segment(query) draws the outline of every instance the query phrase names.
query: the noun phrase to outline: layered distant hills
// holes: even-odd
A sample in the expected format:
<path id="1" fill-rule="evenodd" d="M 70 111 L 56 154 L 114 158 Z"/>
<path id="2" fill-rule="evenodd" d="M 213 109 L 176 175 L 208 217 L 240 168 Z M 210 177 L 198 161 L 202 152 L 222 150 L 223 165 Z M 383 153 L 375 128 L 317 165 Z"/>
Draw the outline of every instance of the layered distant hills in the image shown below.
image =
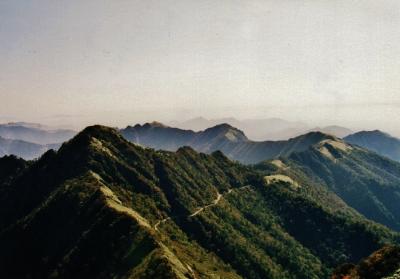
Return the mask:
<path id="1" fill-rule="evenodd" d="M 0 136 L 4 138 L 16 140 L 21 140 L 42 145 L 48 144 L 61 143 L 73 137 L 77 133 L 73 130 L 61 129 L 57 129 L 44 126 L 39 124 L 32 123 L 18 122 L 14 122 L 16 123 L 0 124 Z"/>
<path id="2" fill-rule="evenodd" d="M 198 117 L 185 121 L 173 121 L 167 124 L 171 126 L 186 130 L 202 131 L 208 128 L 222 124 L 228 124 L 241 130 L 251 139 L 256 141 L 273 140 L 285 140 L 291 138 L 313 131 L 318 131 L 334 135 L 341 138 L 354 132 L 350 130 L 351 129 L 335 125 L 323 127 L 317 127 L 313 128 L 303 122 L 295 121 L 290 121 L 278 118 L 250 119 L 239 120 L 233 117 L 227 118 L 211 119 L 207 119 L 203 117 Z"/>
<path id="3" fill-rule="evenodd" d="M 220 150 L 230 158 L 247 164 L 254 163 L 280 156 L 286 156 L 294 152 L 304 151 L 312 145 L 317 143 L 324 139 L 333 139 L 337 137 L 319 132 L 311 132 L 288 140 L 280 141 L 268 141 L 258 142 L 249 140 L 244 133 L 240 130 L 227 124 L 221 124 L 205 130 L 197 132 L 169 127 L 157 122 L 141 125 L 129 126 L 121 131 L 124 137 L 133 142 L 153 148 L 174 151 L 183 146 L 190 146 L 200 152 L 210 153 L 214 151 Z"/>
<path id="4" fill-rule="evenodd" d="M 87 128 L 62 146 L 58 151 L 49 151 L 37 161 L 28 163 L 11 155 L 0 159 L 0 178 L 0 278 L 261 278 L 329 278 L 335 268 L 346 263 L 356 263 L 386 245 L 400 244 L 398 206 L 400 200 L 398 179 L 400 164 L 357 146 L 350 145 L 333 136 L 315 133 L 291 142 L 285 150 L 297 150 L 250 167 L 229 160 L 222 152 L 198 153 L 190 147 L 182 147 L 175 152 L 154 150 L 130 143 L 116 130 L 101 125 Z M 242 143 L 248 141 L 241 131 L 224 126 L 222 139 L 219 128 L 194 137 L 196 141 L 203 143 L 203 137 L 213 137 L 216 145 L 227 140 Z M 392 274 L 397 265 L 392 263 L 385 274 Z M 368 211 L 367 204 L 372 202 L 372 210 Z M 341 269 L 342 274 L 352 269 Z"/>
<path id="5" fill-rule="evenodd" d="M 244 163 L 255 163 L 278 156 L 286 156 L 293 152 L 301 151 L 313 144 L 323 137 L 334 137 L 343 138 L 346 142 L 366 148 L 394 160 L 400 161 L 400 140 L 378 130 L 372 131 L 363 131 L 352 134 L 352 130 L 339 126 L 329 126 L 305 130 L 303 134 L 287 140 L 271 141 L 254 141 L 248 138 L 243 131 L 232 125 L 225 123 L 220 124 L 198 131 L 170 127 L 158 122 L 154 122 L 141 125 L 130 126 L 120 131 L 128 140 L 157 149 L 174 151 L 183 146 L 190 146 L 198 151 L 208 153 L 218 150 L 222 151 L 229 157 Z M 28 160 L 37 158 L 49 149 L 56 149 L 65 141 L 73 137 L 77 133 L 72 130 L 50 128 L 40 124 L 21 122 L 0 124 L 0 156 L 13 154 Z M 274 123 L 275 127 L 286 127 L 290 122 L 279 119 L 252 120 L 240 121 L 233 118 L 227 118 L 226 120 L 245 127 L 254 124 L 254 129 L 264 123 Z M 209 120 L 202 118 L 197 118 L 190 121 L 179 123 L 183 125 L 194 126 L 198 121 L 204 125 L 223 120 Z M 274 128 L 269 131 L 273 134 Z M 303 130 L 302 124 L 298 123 Z"/>
<path id="6" fill-rule="evenodd" d="M 293 121 L 290 121 L 278 118 L 254 119 L 249 119 L 239 120 L 232 117 L 228 118 L 208 119 L 202 117 L 198 117 L 185 121 L 173 121 L 169 123 L 172 126 L 188 130 L 201 131 L 211 127 L 225 123 L 235 127 L 245 132 L 252 140 L 280 140 L 285 139 L 305 133 L 309 128 L 305 123 Z"/>
<path id="7" fill-rule="evenodd" d="M 14 123 L 0 124 L 0 156 L 12 154 L 28 160 L 38 158 L 46 151 L 50 149 L 57 149 L 61 144 L 63 142 L 73 137 L 77 133 L 71 130 L 53 129 L 39 124 L 20 122 Z"/>
<path id="8" fill-rule="evenodd" d="M 0 156 L 8 155 L 12 154 L 17 156 L 28 160 L 37 158 L 41 156 L 45 152 L 50 149 L 57 149 L 61 144 L 50 144 L 42 145 L 34 143 L 18 140 L 7 139 L 0 136 Z"/>

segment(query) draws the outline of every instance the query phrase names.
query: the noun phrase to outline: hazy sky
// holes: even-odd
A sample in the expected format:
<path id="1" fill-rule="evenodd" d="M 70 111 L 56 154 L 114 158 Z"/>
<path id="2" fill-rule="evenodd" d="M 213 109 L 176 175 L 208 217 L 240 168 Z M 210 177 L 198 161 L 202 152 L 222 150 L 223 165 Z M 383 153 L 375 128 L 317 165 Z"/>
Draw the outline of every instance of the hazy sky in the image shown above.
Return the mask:
<path id="1" fill-rule="evenodd" d="M 352 127 L 360 126 L 395 131 L 400 120 L 400 1 L 296 0 L 253 1 L 249 0 L 176 1 L 83 0 L 0 0 L 0 121 L 17 120 L 83 125 L 95 122 L 121 126 L 139 121 L 185 119 L 202 115 L 208 118 L 234 116 L 240 118 L 275 117 L 319 123 L 335 123 Z"/>

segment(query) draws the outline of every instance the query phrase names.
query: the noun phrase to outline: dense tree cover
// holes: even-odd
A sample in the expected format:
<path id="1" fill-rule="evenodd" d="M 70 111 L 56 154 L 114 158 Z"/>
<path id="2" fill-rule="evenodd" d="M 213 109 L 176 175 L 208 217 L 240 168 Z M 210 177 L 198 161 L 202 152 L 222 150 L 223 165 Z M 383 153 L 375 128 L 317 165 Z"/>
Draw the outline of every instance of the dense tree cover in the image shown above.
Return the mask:
<path id="1" fill-rule="evenodd" d="M 312 251 L 325 263 L 332 267 L 336 266 L 344 261 L 353 262 L 381 247 L 385 242 L 389 242 L 394 239 L 399 240 L 398 236 L 387 229 L 371 222 L 366 222 L 362 218 L 354 216 L 350 217 L 333 213 L 324 207 L 322 203 L 313 201 L 289 189 L 283 190 L 283 185 L 276 184 L 267 188 L 263 195 L 268 195 L 268 202 L 265 206 L 277 213 L 284 228 L 301 243 Z"/>
<path id="2" fill-rule="evenodd" d="M 385 246 L 367 257 L 361 260 L 357 265 L 353 264 L 344 264 L 337 268 L 334 272 L 332 279 L 383 279 L 393 279 L 398 278 L 400 267 L 400 246 Z"/>
<path id="3" fill-rule="evenodd" d="M 86 129 L 61 147 L 58 152 L 50 151 L 19 174 L 8 177 L 7 187 L 1 185 L 0 208 L 0 248 L 0 277 L 63 278 L 210 278 L 217 276 L 225 278 L 327 278 L 334 266 L 350 261 L 355 262 L 368 255 L 385 243 L 398 243 L 398 235 L 384 227 L 369 221 L 348 206 L 324 185 L 319 184 L 323 179 L 315 176 L 311 179 L 300 169 L 284 168 L 283 172 L 293 172 L 293 179 L 299 180 L 301 188 L 281 182 L 267 183 L 263 176 L 281 171 L 267 163 L 257 169 L 232 162 L 219 151 L 208 155 L 198 153 L 186 146 L 175 152 L 157 151 L 131 144 L 112 128 L 93 126 Z M 302 185 L 308 180 L 310 185 Z"/>
<path id="4" fill-rule="evenodd" d="M 289 163 L 309 177 L 333 192 L 343 200 L 348 205 L 352 207 L 365 216 L 370 219 L 383 224 L 395 230 L 400 230 L 400 164 L 377 154 L 360 148 L 354 147 L 350 152 L 344 152 L 331 146 L 327 146 L 333 159 L 326 156 L 316 147 L 311 148 L 306 151 L 298 153 L 293 153 L 289 158 Z"/>
<path id="5" fill-rule="evenodd" d="M 13 179 L 15 177 L 25 170 L 28 166 L 29 162 L 26 161 L 13 155 L 10 155 L 0 158 L 0 185 L 3 184 L 10 183 Z"/>

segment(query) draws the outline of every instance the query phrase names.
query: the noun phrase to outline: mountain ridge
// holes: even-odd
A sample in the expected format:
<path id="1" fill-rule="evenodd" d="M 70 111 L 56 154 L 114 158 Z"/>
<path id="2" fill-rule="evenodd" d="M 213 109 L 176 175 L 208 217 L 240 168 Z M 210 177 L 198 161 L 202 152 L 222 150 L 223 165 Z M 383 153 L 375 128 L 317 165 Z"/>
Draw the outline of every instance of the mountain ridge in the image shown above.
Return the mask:
<path id="1" fill-rule="evenodd" d="M 360 147 L 348 144 L 342 141 L 336 142 L 324 141 L 302 152 L 295 152 L 289 155 L 285 163 L 293 168 L 302 169 L 303 174 L 312 177 L 322 185 L 342 198 L 347 204 L 355 209 L 368 218 L 377 222 L 382 223 L 398 231 L 400 228 L 399 202 L 400 188 L 400 164 L 376 153 Z"/>
<path id="2" fill-rule="evenodd" d="M 379 130 L 375 130 L 371 131 L 361 131 L 357 133 L 352 134 L 344 138 L 344 140 L 350 143 L 355 144 L 373 151 L 377 152 L 377 153 L 397 161 L 400 161 L 400 139 L 399 139 Z"/>
<path id="3" fill-rule="evenodd" d="M 211 272 L 225 278 L 327 278 L 332 268 L 348 260 L 355 261 L 370 254 L 386 242 L 397 242 L 395 233 L 380 225 L 373 223 L 343 207 L 343 214 L 333 211 L 298 189 L 293 189 L 283 182 L 265 183 L 263 174 L 231 161 L 219 151 L 208 155 L 195 152 L 192 148 L 182 147 L 177 152 L 159 151 L 131 144 L 114 129 L 102 126 L 93 126 L 85 129 L 57 151 L 48 151 L 38 160 L 4 184 L 0 184 L 0 244 L 4 247 L 0 253 L 0 273 L 4 275 L 16 274 L 20 275 L 33 274 L 41 278 L 52 275 L 61 278 L 79 277 L 116 278 L 212 278 Z M 304 235 L 292 230 L 289 216 L 296 216 L 297 226 L 314 229 L 313 239 L 324 239 L 325 247 L 317 246 Z M 314 230 L 317 224 L 321 226 L 319 230 Z M 6 211 L 11 205 L 13 212 Z M 321 219 L 328 224 L 322 226 Z"/>
<path id="4" fill-rule="evenodd" d="M 308 131 L 319 131 L 323 133 L 335 135 L 337 137 L 342 138 L 354 133 L 353 131 L 345 127 L 340 126 L 336 125 L 328 125 L 330 126 L 320 127 L 316 127 Z"/>
<path id="5" fill-rule="evenodd" d="M 187 129 L 197 131 L 201 131 L 213 126 L 223 123 L 227 123 L 242 130 L 253 140 L 279 140 L 299 135 L 306 131 L 307 131 L 307 125 L 298 121 L 289 121 L 279 118 L 251 119 L 247 119 L 239 120 L 233 117 L 229 117 L 213 119 L 207 119 L 203 117 L 198 117 L 183 121 L 172 121 L 167 124 L 182 129 Z"/>
<path id="6" fill-rule="evenodd" d="M 150 124 L 131 126 L 121 130 L 121 132 L 128 140 L 154 148 L 174 151 L 183 146 L 190 146 L 200 152 L 210 153 L 219 149 L 230 158 L 245 163 L 255 163 L 278 156 L 288 155 L 289 153 L 306 149 L 311 145 L 319 142 L 324 138 L 328 139 L 337 137 L 319 132 L 313 132 L 290 139 L 286 141 L 271 141 L 257 142 L 249 140 L 242 131 L 228 124 L 224 123 L 199 132 L 168 127 L 152 126 Z"/>

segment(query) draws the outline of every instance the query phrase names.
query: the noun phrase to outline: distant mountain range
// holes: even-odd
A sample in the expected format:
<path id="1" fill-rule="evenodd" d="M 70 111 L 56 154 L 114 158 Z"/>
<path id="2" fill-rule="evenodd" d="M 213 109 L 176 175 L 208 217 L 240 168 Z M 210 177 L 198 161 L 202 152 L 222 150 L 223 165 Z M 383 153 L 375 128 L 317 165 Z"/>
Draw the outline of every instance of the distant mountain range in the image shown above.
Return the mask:
<path id="1" fill-rule="evenodd" d="M 372 131 L 364 131 L 353 134 L 348 136 L 343 139 L 348 142 L 368 149 L 390 158 L 397 161 L 400 161 L 400 139 L 394 137 L 386 133 L 382 132 L 378 130 Z"/>
<path id="2" fill-rule="evenodd" d="M 153 122 L 142 125 L 129 126 L 121 131 L 124 136 L 131 141 L 157 149 L 174 151 L 183 146 L 190 146 L 201 152 L 209 153 L 218 150 L 222 151 L 231 158 L 246 163 L 255 163 L 278 156 L 283 156 L 303 150 L 314 143 L 323 134 L 328 137 L 343 137 L 345 141 L 368 149 L 395 160 L 400 161 L 400 140 L 378 130 L 372 131 L 363 131 L 351 134 L 352 130 L 339 126 L 329 126 L 321 128 L 308 129 L 305 133 L 288 140 L 272 141 L 254 141 L 249 139 L 243 131 L 226 123 L 219 124 L 201 131 L 186 130 L 167 126 L 158 122 Z M 35 123 L 16 122 L 5 124 L 0 124 L 0 156 L 11 154 L 27 159 L 37 158 L 49 149 L 57 149 L 65 141 L 71 138 L 77 133 L 73 130 L 57 129 Z M 269 121 L 279 123 L 281 119 L 266 119 Z M 204 123 L 214 122 L 199 117 Z M 227 118 L 232 122 L 239 123 L 235 118 Z M 264 120 L 251 120 L 255 122 Z"/>
<path id="3" fill-rule="evenodd" d="M 86 128 L 56 151 L 48 151 L 37 161 L 29 162 L 10 156 L 0 158 L 0 278 L 245 278 L 255 279 L 268 278 L 329 278 L 337 266 L 347 263 L 356 263 L 385 245 L 400 244 L 400 236 L 398 232 L 400 195 L 400 164 L 360 147 L 350 145 L 331 135 L 314 132 L 278 146 L 284 155 L 254 166 L 246 166 L 230 160 L 220 151 L 205 155 L 185 146 L 175 152 L 159 151 L 130 143 L 117 130 L 99 125 Z M 202 147 L 205 138 L 210 138 L 213 145 L 225 146 L 226 142 L 242 144 L 249 141 L 242 132 L 227 125 L 217 126 L 200 134 L 167 128 L 158 123 L 124 129 L 129 137 L 149 141 L 150 130 L 182 137 L 181 141 L 186 142 L 186 133 Z M 391 274 L 396 266 L 392 264 L 385 274 Z M 152 143 L 159 143 L 155 136 Z"/>
<path id="4" fill-rule="evenodd" d="M 73 137 L 77 133 L 72 130 L 58 129 L 54 129 L 44 126 L 40 124 L 21 122 L 14 123 L 0 124 L 0 137 L 8 139 L 17 140 L 21 140 L 42 145 L 48 144 L 61 143 Z"/>
<path id="5" fill-rule="evenodd" d="M 50 144 L 42 145 L 24 141 L 20 140 L 15 140 L 7 139 L 0 137 L 0 156 L 8 155 L 12 154 L 25 159 L 28 160 L 34 159 L 39 157 L 49 149 L 56 149 L 62 144 Z"/>
<path id="6" fill-rule="evenodd" d="M 168 124 L 169 126 L 187 130 L 201 131 L 211 127 L 226 123 L 243 131 L 251 140 L 285 140 L 305 133 L 311 129 L 307 124 L 297 121 L 289 121 L 278 118 L 254 119 L 249 119 L 239 120 L 235 118 L 231 118 L 207 119 L 202 117 L 198 117 L 189 120 L 180 122 L 178 121 L 172 121 Z"/>
<path id="7" fill-rule="evenodd" d="M 12 154 L 28 160 L 34 159 L 40 157 L 45 152 L 50 149 L 57 149 L 65 141 L 73 137 L 77 133 L 71 130 L 53 129 L 40 124 L 21 122 L 15 122 L 17 123 L 0 124 L 0 156 L 8 155 Z"/>
<path id="8" fill-rule="evenodd" d="M 298 121 L 290 121 L 278 118 L 250 119 L 239 120 L 232 117 L 228 118 L 208 119 L 202 117 L 198 117 L 185 121 L 172 121 L 168 123 L 168 126 L 174 127 L 186 130 L 201 131 L 220 124 L 228 124 L 241 130 L 251 139 L 256 141 L 275 140 L 285 140 L 313 131 L 317 131 L 333 135 L 337 137 L 341 138 L 353 133 L 353 131 L 344 127 L 335 125 L 311 128 L 308 124 Z"/>
<path id="9" fill-rule="evenodd" d="M 121 131 L 122 135 L 129 140 L 136 143 L 153 148 L 174 151 L 183 146 L 189 146 L 200 152 L 210 153 L 215 151 L 220 150 L 230 158 L 247 164 L 254 163 L 280 156 L 286 156 L 293 152 L 298 152 L 306 149 L 310 146 L 324 139 L 332 139 L 336 137 L 319 132 L 313 132 L 283 141 L 268 141 L 258 142 L 249 140 L 242 131 L 227 124 L 220 124 L 211 128 L 198 132 L 169 127 L 157 122 L 141 125 L 129 126 Z"/>

